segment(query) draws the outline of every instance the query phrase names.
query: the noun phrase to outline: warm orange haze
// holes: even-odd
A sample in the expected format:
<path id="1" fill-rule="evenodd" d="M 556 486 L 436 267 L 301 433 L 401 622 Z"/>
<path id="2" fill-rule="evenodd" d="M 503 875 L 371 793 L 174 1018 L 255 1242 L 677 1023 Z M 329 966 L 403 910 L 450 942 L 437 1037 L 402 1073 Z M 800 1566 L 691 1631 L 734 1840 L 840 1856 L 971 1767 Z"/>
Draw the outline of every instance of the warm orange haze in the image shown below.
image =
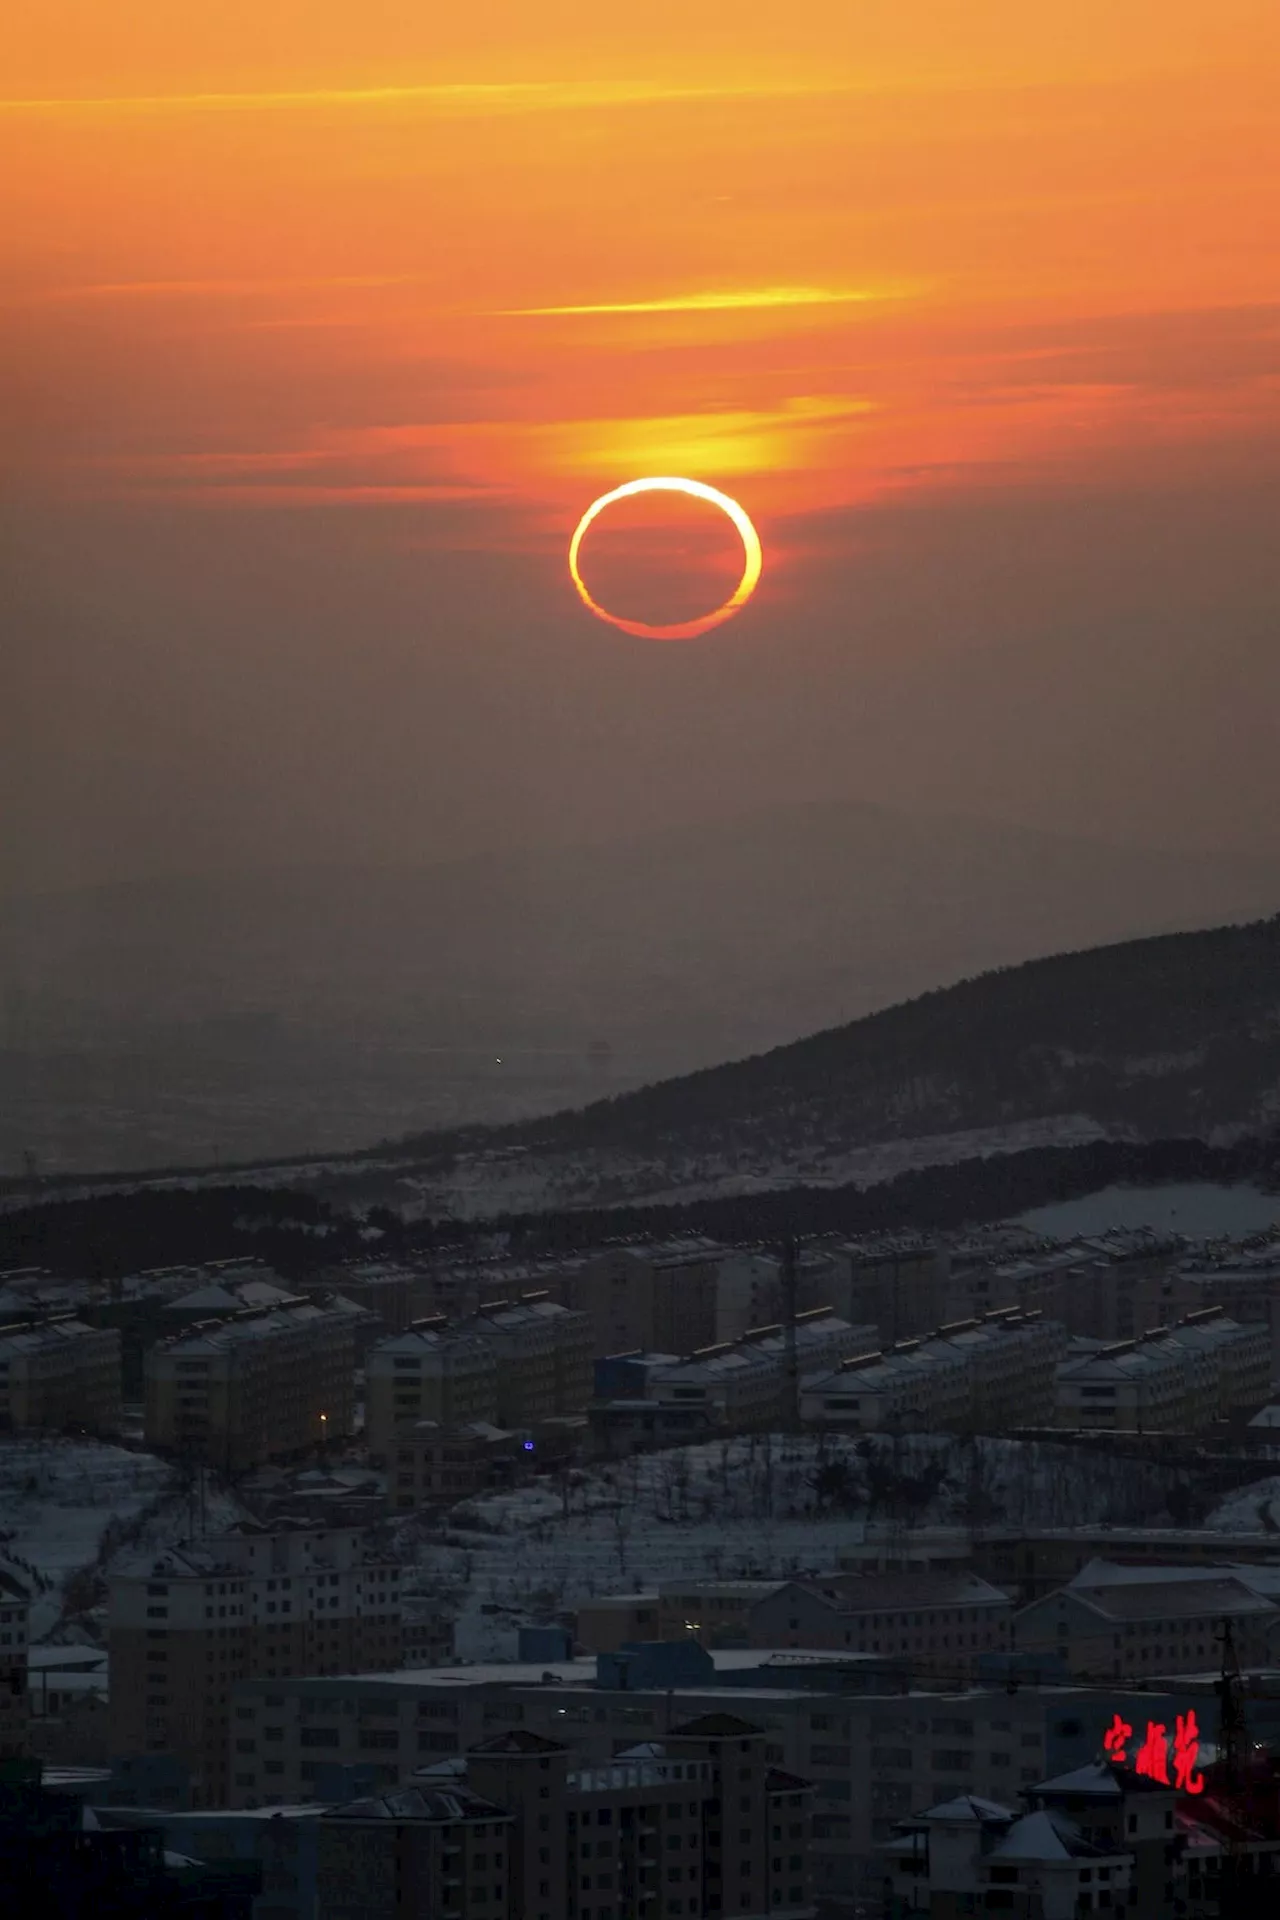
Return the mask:
<path id="1" fill-rule="evenodd" d="M 6 847 L 14 886 L 311 857 L 396 858 L 624 831 L 749 803 L 832 791 L 1138 839 L 1275 841 L 1278 55 L 1271 0 L 649 9 L 642 26 L 578 0 L 439 10 L 266 0 L 250 12 L 60 0 L 21 10 L 6 48 L 3 291 L 6 529 L 19 555 Z M 705 646 L 659 651 L 593 633 L 565 578 L 563 555 L 585 504 L 631 475 L 682 474 L 748 503 L 770 564 L 749 608 Z M 741 557 L 693 528 L 664 574 L 660 543 L 637 544 L 627 590 L 607 603 L 638 628 L 692 625 L 732 594 Z M 627 529 L 616 521 L 615 578 L 627 588 Z"/>

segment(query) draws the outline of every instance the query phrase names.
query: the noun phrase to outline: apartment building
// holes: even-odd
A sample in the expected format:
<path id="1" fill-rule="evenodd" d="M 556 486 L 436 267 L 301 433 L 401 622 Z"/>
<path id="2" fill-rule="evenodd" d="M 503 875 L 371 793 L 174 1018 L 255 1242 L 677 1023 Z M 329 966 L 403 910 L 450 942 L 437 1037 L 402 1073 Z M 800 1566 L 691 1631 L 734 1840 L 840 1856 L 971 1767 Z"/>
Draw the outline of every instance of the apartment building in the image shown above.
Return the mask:
<path id="1" fill-rule="evenodd" d="M 747 1619 L 748 1644 L 759 1647 L 854 1651 L 899 1659 L 912 1671 L 963 1680 L 973 1677 L 984 1654 L 1008 1652 L 1013 1642 L 1014 1603 L 1008 1595 L 972 1574 L 920 1574 L 903 1575 L 836 1575 L 817 1580 L 793 1580 L 758 1598 Z"/>
<path id="2" fill-rule="evenodd" d="M 108 1611 L 113 1753 L 123 1756 L 160 1752 L 177 1754 L 192 1768 L 197 1805 L 226 1805 L 231 1786 L 229 1691 L 244 1678 L 383 1670 L 399 1665 L 402 1633 L 398 1567 L 374 1553 L 360 1529 L 232 1533 L 140 1560 L 109 1579 Z"/>
<path id="3" fill-rule="evenodd" d="M 779 1323 L 753 1329 L 736 1341 L 699 1350 L 682 1359 L 660 1354 L 617 1355 L 596 1364 L 597 1393 L 614 1391 L 621 1400 L 646 1399 L 662 1407 L 706 1411 L 706 1426 L 728 1432 L 773 1428 L 786 1421 L 793 1357 L 796 1386 L 809 1372 L 824 1371 L 865 1350 L 874 1340 L 874 1328 L 851 1326 L 823 1307 L 798 1313 L 792 1339 Z M 597 1405 L 592 1411 L 599 1426 L 607 1410 Z"/>
<path id="4" fill-rule="evenodd" d="M 7 1567 L 0 1566 L 0 1759 L 18 1757 L 27 1754 L 30 1711 L 27 1667 L 28 1659 L 30 1592 L 24 1582 Z"/>
<path id="5" fill-rule="evenodd" d="M 658 1608 L 656 1639 L 669 1642 L 690 1638 L 707 1649 L 749 1646 L 750 1624 L 754 1608 L 784 1585 L 779 1579 L 712 1579 L 688 1577 L 660 1584 L 657 1590 Z"/>
<path id="6" fill-rule="evenodd" d="M 886 1429 L 973 1432 L 1042 1423 L 1068 1343 L 1064 1328 L 1034 1310 L 998 1309 L 980 1318 L 951 1324 L 887 1350 L 854 1355 L 830 1373 L 814 1373 L 802 1382 L 801 1415 L 804 1424 L 862 1431 Z"/>
<path id="7" fill-rule="evenodd" d="M 591 1325 L 588 1316 L 536 1292 L 512 1301 L 491 1301 L 465 1320 L 451 1322 L 439 1317 L 421 1321 L 371 1349 L 366 1360 L 366 1437 L 374 1459 L 388 1459 L 403 1431 L 426 1419 L 447 1430 L 482 1422 L 518 1431 L 584 1411 L 592 1395 Z"/>
<path id="8" fill-rule="evenodd" d="M 387 1454 L 386 1503 L 390 1511 L 411 1511 L 425 1504 L 460 1502 L 508 1478 L 522 1458 L 523 1436 L 479 1420 L 457 1428 L 445 1428 L 432 1421 L 422 1421 L 396 1434 Z"/>
<path id="9" fill-rule="evenodd" d="M 1112 1907 L 1127 1908 L 1131 1899 L 1133 1856 L 1121 1842 L 1099 1846 L 1087 1838 L 1079 1825 L 1063 1814 L 1042 1809 L 1023 1813 L 967 1792 L 900 1823 L 897 1836 L 879 1849 L 885 1860 L 887 1885 L 884 1909 L 888 1920 L 907 1920 L 907 1916 L 930 1916 L 930 1920 L 951 1920 L 960 1913 L 989 1914 L 1004 1911 L 1041 1920 L 1075 1920 Z"/>
<path id="10" fill-rule="evenodd" d="M 811 1792 L 808 1783 L 764 1763 L 762 1730 L 734 1715 L 705 1716 L 673 1729 L 664 1743 L 647 1742 L 600 1764 L 577 1766 L 566 1743 L 520 1730 L 501 1734 L 389 1791 L 329 1809 L 315 1821 L 317 1920 L 379 1920 L 399 1912 L 428 1913 L 452 1920 L 625 1920 L 642 1911 L 648 1920 L 806 1920 L 813 1912 L 810 1888 Z"/>
<path id="11" fill-rule="evenodd" d="M 827 1297 L 837 1313 L 853 1324 L 874 1324 L 879 1345 L 891 1345 L 938 1325 L 946 1316 L 951 1261 L 945 1249 L 928 1236 L 912 1233 L 876 1236 L 822 1249 L 834 1269 Z"/>
<path id="12" fill-rule="evenodd" d="M 335 1291 L 363 1308 L 368 1316 L 363 1325 L 369 1343 L 404 1330 L 420 1312 L 427 1311 L 416 1304 L 422 1290 L 421 1277 L 414 1268 L 391 1261 L 370 1259 L 324 1268 L 311 1277 L 299 1282 L 300 1290 L 315 1298 Z"/>
<path id="13" fill-rule="evenodd" d="M 1045 1775 L 1047 1755 L 1067 1736 L 1087 1752 L 1099 1747 L 1112 1712 L 1128 1698 L 1114 1689 L 1102 1696 L 1064 1688 L 949 1688 L 847 1693 L 837 1663 L 801 1661 L 782 1666 L 744 1653 L 716 1654 L 717 1683 L 636 1688 L 598 1686 L 594 1661 L 420 1669 L 374 1676 L 244 1681 L 233 1688 L 233 1806 L 292 1805 L 315 1797 L 336 1772 L 359 1769 L 377 1792 L 501 1733 L 518 1730 L 567 1743 L 579 1767 L 609 1762 L 635 1743 L 665 1742 L 673 1729 L 699 1716 L 730 1710 L 764 1729 L 766 1762 L 814 1782 L 814 1886 L 818 1894 L 843 1895 L 868 1884 L 876 1842 L 890 1837 L 894 1820 L 969 1787 L 996 1797 L 1017 1792 Z M 758 1662 L 758 1670 L 732 1684 L 734 1663 Z"/>
<path id="14" fill-rule="evenodd" d="M 94 1327 L 71 1315 L 0 1327 L 0 1430 L 59 1431 L 69 1426 L 100 1434 L 119 1432 L 121 1411 L 121 1366 L 120 1335 L 117 1329 Z"/>
<path id="15" fill-rule="evenodd" d="M 1057 1660 L 1074 1679 L 1139 1681 L 1151 1677 L 1200 1672 L 1219 1666 L 1222 1655 L 1220 1635 L 1223 1621 L 1230 1620 L 1241 1666 L 1271 1666 L 1280 1658 L 1280 1583 L 1268 1579 L 1263 1569 L 1123 1567 L 1094 1562 L 1066 1586 L 1019 1609 L 1014 1622 L 1014 1644 L 1018 1651 Z"/>
<path id="16" fill-rule="evenodd" d="M 776 1254 L 749 1250 L 727 1251 L 719 1265 L 717 1277 L 715 1342 L 720 1344 L 741 1339 L 751 1331 L 782 1320 L 786 1310 L 783 1260 Z M 794 1258 L 795 1308 L 801 1312 L 830 1307 L 837 1281 L 836 1262 L 822 1249 L 800 1249 Z"/>
<path id="17" fill-rule="evenodd" d="M 1210 1419 L 1229 1419 L 1232 1415 L 1253 1413 L 1268 1401 L 1272 1377 L 1271 1331 L 1263 1322 L 1242 1322 L 1213 1306 L 1191 1311 L 1166 1328 L 1169 1340 L 1191 1351 L 1202 1351 L 1210 1358 L 1213 1383 L 1209 1403 Z"/>
<path id="18" fill-rule="evenodd" d="M 387 1920 L 396 1915 L 432 1915 L 444 1920 L 508 1920 L 514 1911 L 511 1892 L 514 1814 L 471 1790 L 463 1778 L 449 1778 L 443 1782 L 414 1781 L 306 1816 L 315 1848 L 313 1920 Z"/>
<path id="19" fill-rule="evenodd" d="M 1109 1430 L 1199 1432 L 1221 1417 L 1254 1410 L 1267 1400 L 1271 1366 L 1270 1336 L 1261 1323 L 1241 1324 L 1213 1308 L 1195 1312 L 1170 1326 L 1156 1328 L 1132 1340 L 1109 1345 L 1077 1337 L 1056 1372 L 1056 1423 L 1073 1428 L 1100 1428 Z"/>
<path id="20" fill-rule="evenodd" d="M 400 1434 L 426 1420 L 441 1429 L 460 1429 L 479 1421 L 496 1424 L 498 1402 L 497 1355 L 492 1343 L 480 1337 L 471 1322 L 451 1323 L 438 1315 L 415 1323 L 401 1333 L 372 1347 L 366 1359 L 365 1433 L 370 1453 L 375 1462 L 388 1459 Z"/>
<path id="21" fill-rule="evenodd" d="M 583 1413 L 592 1395 L 592 1326 L 588 1314 L 554 1301 L 541 1291 L 483 1305 L 467 1325 L 491 1346 L 497 1362 L 497 1422 L 505 1427 L 526 1429 L 548 1420 Z"/>
<path id="22" fill-rule="evenodd" d="M 336 1295 L 327 1301 L 245 1311 L 229 1319 L 212 1321 L 158 1343 L 147 1352 L 144 1363 L 146 1436 L 149 1446 L 204 1462 L 231 1476 L 271 1461 L 297 1455 L 353 1431 L 355 1354 L 361 1310 Z"/>
<path id="23" fill-rule="evenodd" d="M 716 1343 L 720 1267 L 731 1250 L 713 1241 L 692 1236 L 666 1243 L 610 1249 L 582 1262 L 566 1279 L 565 1302 L 586 1312 L 592 1325 L 594 1355 L 601 1356 L 637 1350 L 683 1356 Z"/>

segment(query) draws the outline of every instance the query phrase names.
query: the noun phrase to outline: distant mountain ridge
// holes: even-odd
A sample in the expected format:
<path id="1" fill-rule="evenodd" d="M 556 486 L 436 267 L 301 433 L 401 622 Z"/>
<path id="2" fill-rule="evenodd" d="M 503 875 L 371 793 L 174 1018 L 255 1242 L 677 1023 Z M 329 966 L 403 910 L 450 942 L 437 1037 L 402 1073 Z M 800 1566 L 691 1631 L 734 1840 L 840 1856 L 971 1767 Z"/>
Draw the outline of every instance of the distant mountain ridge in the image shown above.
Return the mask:
<path id="1" fill-rule="evenodd" d="M 978 820 L 907 815 L 864 803 L 814 802 L 623 842 L 469 858 L 418 869 L 320 869 L 146 882 L 0 901 L 0 1063 L 9 1095 L 0 1116 L 0 1172 L 18 1172 L 27 1149 L 47 1172 L 242 1161 L 296 1153 L 350 1151 L 377 1137 L 528 1116 L 741 1058 L 985 970 L 1042 954 L 1269 913 L 1280 907 L 1280 863 L 1117 847 Z"/>
<path id="2" fill-rule="evenodd" d="M 1247 925 L 1158 937 L 1056 956 L 990 972 L 757 1056 L 521 1126 L 397 1142 L 393 1153 L 431 1182 L 462 1162 L 482 1189 L 486 1162 L 495 1208 L 542 1181 L 548 1203 L 591 1204 L 586 1195 L 665 1199 L 813 1179 L 828 1182 L 874 1170 L 874 1151 L 915 1142 L 914 1164 L 927 1164 L 931 1138 L 945 1160 L 972 1138 L 971 1151 L 996 1151 L 1106 1136 L 1135 1140 L 1181 1137 L 1222 1140 L 1274 1127 L 1280 1114 L 1280 920 L 1279 916 Z"/>

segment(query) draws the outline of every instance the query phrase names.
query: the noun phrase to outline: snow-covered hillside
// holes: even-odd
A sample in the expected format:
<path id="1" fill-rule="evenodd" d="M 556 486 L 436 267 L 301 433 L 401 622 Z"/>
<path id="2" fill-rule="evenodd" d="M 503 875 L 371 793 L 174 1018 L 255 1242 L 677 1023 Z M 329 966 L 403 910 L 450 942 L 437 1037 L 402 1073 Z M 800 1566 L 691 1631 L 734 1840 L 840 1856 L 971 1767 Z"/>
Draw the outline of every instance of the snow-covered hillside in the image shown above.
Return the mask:
<path id="1" fill-rule="evenodd" d="M 172 1467 L 151 1454 L 101 1442 L 44 1436 L 0 1439 L 0 1551 L 34 1592 L 30 1628 L 33 1642 L 52 1634 L 69 1613 L 81 1618 L 81 1632 L 98 1624 L 94 1616 L 102 1598 L 102 1580 L 117 1554 L 143 1544 L 166 1544 L 191 1532 L 191 1513 L 186 1493 Z M 210 1527 L 237 1517 L 242 1510 L 225 1496 L 213 1495 L 205 1499 Z"/>
<path id="2" fill-rule="evenodd" d="M 651 1455 L 464 1503 L 431 1535 L 416 1517 L 397 1530 L 410 1601 L 456 1611 L 455 1651 L 461 1659 L 510 1655 L 516 1625 L 552 1619 L 596 1595 L 642 1590 L 669 1579 L 766 1577 L 835 1567 L 841 1549 L 862 1542 L 869 1522 L 899 1522 L 903 1527 L 950 1522 L 1067 1525 L 1090 1522 L 1159 1525 L 1178 1476 L 1158 1465 L 1035 1443 L 915 1435 L 898 1440 L 757 1435 Z"/>

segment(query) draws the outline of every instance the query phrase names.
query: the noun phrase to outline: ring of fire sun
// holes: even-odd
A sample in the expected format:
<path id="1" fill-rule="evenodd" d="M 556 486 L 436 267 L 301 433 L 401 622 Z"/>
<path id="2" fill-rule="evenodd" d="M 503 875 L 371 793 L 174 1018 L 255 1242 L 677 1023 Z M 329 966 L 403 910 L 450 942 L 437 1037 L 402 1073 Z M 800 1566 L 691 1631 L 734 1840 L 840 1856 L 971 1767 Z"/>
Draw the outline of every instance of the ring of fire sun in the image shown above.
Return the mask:
<path id="1" fill-rule="evenodd" d="M 763 552 L 757 531 L 745 509 L 728 494 L 697 480 L 673 476 L 648 476 L 629 481 L 596 498 L 582 515 L 571 539 L 568 557 L 569 572 L 581 600 L 594 615 L 631 635 L 655 640 L 683 640 L 697 637 L 734 616 L 754 593 L 763 568 Z M 588 529 L 607 508 L 625 498 L 649 492 L 677 492 L 710 503 L 726 515 L 741 538 L 744 556 L 743 572 L 732 594 L 713 611 L 689 621 L 658 625 L 627 619 L 610 612 L 593 598 L 582 577 L 579 566 L 580 549 Z"/>

